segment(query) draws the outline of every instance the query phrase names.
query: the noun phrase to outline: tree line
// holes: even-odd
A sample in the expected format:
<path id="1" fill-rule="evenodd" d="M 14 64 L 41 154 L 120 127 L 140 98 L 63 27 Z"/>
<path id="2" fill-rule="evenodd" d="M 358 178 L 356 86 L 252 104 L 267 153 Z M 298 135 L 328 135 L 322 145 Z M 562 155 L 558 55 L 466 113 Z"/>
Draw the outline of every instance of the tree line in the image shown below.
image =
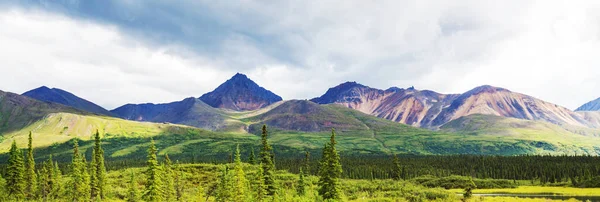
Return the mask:
<path id="1" fill-rule="evenodd" d="M 51 155 L 36 171 L 32 144 L 33 140 L 31 132 L 29 133 L 28 140 L 27 156 L 26 161 L 23 157 L 22 150 L 18 148 L 15 141 L 12 142 L 9 154 L 5 175 L 5 184 L 6 196 L 1 196 L 5 199 L 19 201 L 40 199 L 44 201 L 60 198 L 67 196 L 73 201 L 90 201 L 103 200 L 105 196 L 106 170 L 104 163 L 104 152 L 102 148 L 100 135 L 97 130 L 94 136 L 95 143 L 93 148 L 91 162 L 87 163 L 86 158 L 80 153 L 77 141 L 74 142 L 70 178 L 67 185 L 61 185 L 63 174 L 56 161 L 53 160 Z"/>
<path id="2" fill-rule="evenodd" d="M 18 148 L 16 142 L 12 143 L 4 176 L 6 194 L 0 198 L 17 201 L 30 200 L 39 200 L 46 201 L 56 199 L 60 199 L 78 202 L 83 201 L 105 201 L 106 169 L 100 134 L 96 131 L 94 138 L 94 144 L 90 161 L 81 152 L 77 139 L 73 143 L 71 162 L 68 166 L 70 172 L 64 175 L 57 162 L 52 160 L 52 156 L 36 169 L 32 144 L 32 133 L 29 134 L 27 154 L 24 159 L 22 150 Z M 279 189 L 275 176 L 275 154 L 268 140 L 268 132 L 265 124 L 262 128 L 261 142 L 262 146 L 257 160 L 252 150 L 248 158 L 248 164 L 243 163 L 239 145 L 236 145 L 233 163 L 224 165 L 218 184 L 214 189 L 199 185 L 196 197 L 199 201 L 205 201 L 211 195 L 218 201 L 270 201 L 275 199 Z M 151 138 L 146 157 L 144 190 L 138 191 L 138 180 L 133 172 L 130 174 L 126 199 L 128 201 L 182 201 L 183 182 L 179 163 L 173 163 L 168 155 L 164 154 L 164 160 L 160 162 L 157 155 L 157 147 Z M 332 129 L 331 140 L 324 145 L 318 171 L 318 195 L 325 200 L 336 200 L 341 198 L 342 192 L 339 180 L 343 172 L 339 154 L 336 149 L 335 130 Z M 310 157 L 307 151 L 298 179 L 296 191 L 299 196 L 304 195 L 309 184 L 304 178 L 311 172 L 303 173 L 302 169 L 310 169 Z M 258 173 L 254 178 L 248 179 L 245 173 L 245 167 L 249 164 L 258 167 Z M 63 177 L 69 178 L 66 184 L 61 184 Z"/>

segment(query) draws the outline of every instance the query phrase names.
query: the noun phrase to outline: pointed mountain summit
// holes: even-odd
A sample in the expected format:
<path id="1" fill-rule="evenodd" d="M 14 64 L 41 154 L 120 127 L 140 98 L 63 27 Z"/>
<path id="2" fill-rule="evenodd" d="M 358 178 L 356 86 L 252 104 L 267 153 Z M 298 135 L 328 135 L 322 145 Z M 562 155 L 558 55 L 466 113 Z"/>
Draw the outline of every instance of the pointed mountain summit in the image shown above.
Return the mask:
<path id="1" fill-rule="evenodd" d="M 22 94 L 23 95 L 40 101 L 57 103 L 68 106 L 85 111 L 93 113 L 98 114 L 109 116 L 114 116 L 112 113 L 98 105 L 89 101 L 79 97 L 71 93 L 61 89 L 55 88 L 50 88 L 43 86 L 38 88 L 28 91 Z"/>
<path id="2" fill-rule="evenodd" d="M 598 98 L 598 99 L 591 101 L 581 106 L 574 111 L 600 111 L 600 98 Z"/>
<path id="3" fill-rule="evenodd" d="M 243 74 L 238 73 L 219 86 L 213 91 L 205 94 L 200 97 L 200 100 L 213 107 L 218 108 L 223 108 L 240 111 L 256 110 L 282 100 L 282 98 L 268 90 L 267 90 L 260 86 Z"/>

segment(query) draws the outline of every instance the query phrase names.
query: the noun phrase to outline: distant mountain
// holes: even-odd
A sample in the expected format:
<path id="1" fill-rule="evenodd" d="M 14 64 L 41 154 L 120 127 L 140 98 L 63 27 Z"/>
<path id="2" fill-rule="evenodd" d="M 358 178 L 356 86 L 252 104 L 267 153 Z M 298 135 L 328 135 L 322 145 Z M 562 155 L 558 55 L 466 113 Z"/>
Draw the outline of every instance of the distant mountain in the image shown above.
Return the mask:
<path id="1" fill-rule="evenodd" d="M 246 75 L 237 73 L 237 74 L 219 86 L 213 91 L 205 94 L 200 97 L 200 100 L 213 107 L 229 109 L 237 111 L 242 111 L 255 110 L 269 105 L 282 100 L 281 97 L 261 87 L 247 77 Z"/>
<path id="2" fill-rule="evenodd" d="M 59 112 L 66 112 L 80 114 L 87 114 L 87 113 L 64 105 L 52 102 L 44 102 L 24 96 L 8 92 L 0 91 L 0 134 L 22 128 L 42 119 L 49 114 Z"/>
<path id="3" fill-rule="evenodd" d="M 600 98 L 598 98 L 598 99 L 591 101 L 581 106 L 574 111 L 600 111 Z"/>
<path id="4" fill-rule="evenodd" d="M 195 98 L 187 98 L 181 101 L 180 101 L 163 104 L 128 104 L 110 111 L 119 117 L 128 120 L 152 122 L 166 122 L 186 125 L 213 130 L 217 130 L 224 127 L 225 116 L 220 111 Z"/>
<path id="5" fill-rule="evenodd" d="M 115 116 L 107 110 L 89 101 L 79 97 L 69 92 L 56 88 L 51 89 L 45 86 L 43 86 L 38 88 L 28 91 L 22 94 L 22 95 L 38 100 L 46 102 L 52 102 L 61 104 L 89 112 L 109 116 Z"/>
<path id="6" fill-rule="evenodd" d="M 587 126 L 591 125 L 582 116 L 563 107 L 534 98 L 530 96 L 491 86 L 480 86 L 462 94 L 442 94 L 426 90 L 421 91 L 413 88 L 406 89 L 394 88 L 383 90 L 372 88 L 353 82 L 348 82 L 329 89 L 323 96 L 310 100 L 320 104 L 335 103 L 386 119 L 419 127 L 430 128 L 436 128 L 458 118 L 474 114 L 483 114 L 531 120 L 541 120 L 560 125 Z"/>
<path id="7" fill-rule="evenodd" d="M 336 103 L 369 114 L 382 118 L 419 127 L 426 127 L 430 125 L 434 118 L 438 116 L 442 109 L 450 105 L 451 101 L 455 99 L 458 95 L 446 95 L 430 91 L 420 91 L 413 88 L 408 89 L 396 88 L 390 88 L 386 90 L 377 89 L 362 85 L 355 82 L 346 82 L 330 89 L 322 96 L 310 100 L 316 103 L 323 104 Z"/>
<path id="8" fill-rule="evenodd" d="M 301 100 L 291 100 L 285 102 L 274 108 L 257 116 L 251 118 L 245 122 L 256 123 L 249 128 L 254 129 L 258 129 L 264 124 L 274 128 L 285 130 L 296 131 L 311 132 L 330 131 L 332 127 L 340 131 L 351 131 L 368 130 L 368 127 L 360 121 L 352 117 L 348 117 L 347 115 L 322 105 L 317 104 L 309 101 Z"/>

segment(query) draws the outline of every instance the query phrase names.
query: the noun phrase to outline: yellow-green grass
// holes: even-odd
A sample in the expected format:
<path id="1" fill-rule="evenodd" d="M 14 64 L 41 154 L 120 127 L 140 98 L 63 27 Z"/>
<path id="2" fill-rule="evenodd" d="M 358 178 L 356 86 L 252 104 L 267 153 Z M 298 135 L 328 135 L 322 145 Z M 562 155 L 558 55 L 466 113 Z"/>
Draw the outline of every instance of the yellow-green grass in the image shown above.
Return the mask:
<path id="1" fill-rule="evenodd" d="M 579 155 L 597 155 L 596 147 L 600 144 L 600 137 L 587 136 L 572 132 L 574 128 L 569 126 L 561 126 L 541 121 L 534 121 L 488 115 L 483 115 L 477 114 L 459 118 L 443 126 L 442 130 L 447 132 L 465 134 L 464 138 L 467 140 L 480 140 L 510 142 L 521 141 L 534 141 L 547 143 L 546 147 L 554 147 L 554 151 L 548 149 L 538 148 L 532 153 L 541 154 L 549 154 L 554 155 L 558 154 Z"/>
<path id="2" fill-rule="evenodd" d="M 4 140 L 0 144 L 0 152 L 6 152 L 14 139 L 20 147 L 26 147 L 29 132 L 31 132 L 34 140 L 33 147 L 43 147 L 58 143 L 62 143 L 76 137 L 85 140 L 89 139 L 98 130 L 100 134 L 113 137 L 147 137 L 154 136 L 166 133 L 170 131 L 184 130 L 191 127 L 187 126 L 171 124 L 154 123 L 130 121 L 111 117 L 88 115 L 80 115 L 68 113 L 54 113 L 48 115 L 43 119 L 36 122 L 22 129 L 2 135 Z"/>
<path id="3" fill-rule="evenodd" d="M 468 201 L 471 202 L 520 202 L 539 202 L 558 201 L 573 202 L 577 202 L 580 200 L 572 199 L 565 200 L 555 199 L 535 198 L 528 198 L 508 197 L 475 197 Z"/>
<path id="4" fill-rule="evenodd" d="M 600 188 L 585 188 L 563 187 L 556 187 L 534 186 L 521 186 L 517 188 L 490 189 L 477 189 L 473 190 L 473 194 L 536 194 L 551 195 L 574 196 L 600 196 Z M 463 193 L 465 190 L 457 189 L 451 189 L 450 191 L 457 193 Z"/>

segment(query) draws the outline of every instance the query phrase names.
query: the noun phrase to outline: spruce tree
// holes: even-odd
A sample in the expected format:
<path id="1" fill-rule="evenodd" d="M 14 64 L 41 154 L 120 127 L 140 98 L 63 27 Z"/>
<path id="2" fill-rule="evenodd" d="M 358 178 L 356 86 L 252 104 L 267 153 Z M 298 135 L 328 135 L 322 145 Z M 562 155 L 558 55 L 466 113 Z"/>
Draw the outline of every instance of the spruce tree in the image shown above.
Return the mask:
<path id="1" fill-rule="evenodd" d="M 228 165 L 226 165 L 220 177 L 219 183 L 217 186 L 215 197 L 217 202 L 228 202 L 233 200 L 233 191 L 231 175 L 229 171 L 229 169 Z"/>
<path id="2" fill-rule="evenodd" d="M 161 181 L 161 174 L 159 165 L 156 154 L 157 150 L 154 140 L 151 140 L 151 143 L 149 149 L 148 148 L 147 167 L 146 173 L 147 179 L 146 186 L 144 195 L 144 199 L 149 202 L 154 202 L 163 201 L 163 194 Z"/>
<path id="3" fill-rule="evenodd" d="M 248 162 L 253 165 L 256 164 L 255 153 L 253 148 L 251 148 L 249 157 L 249 161 Z"/>
<path id="4" fill-rule="evenodd" d="M 26 167 L 25 179 L 27 184 L 26 185 L 26 195 L 28 199 L 33 199 L 35 196 L 37 182 L 37 178 L 35 170 L 35 161 L 33 155 L 32 137 L 32 133 L 30 132 L 29 131 L 28 144 Z"/>
<path id="5" fill-rule="evenodd" d="M 62 183 L 61 185 L 62 179 L 62 174 L 61 170 L 60 170 L 57 162 L 54 162 L 54 166 L 52 169 L 52 177 L 51 175 L 52 182 L 52 184 L 53 182 L 51 191 L 52 197 L 57 198 L 62 195 Z M 50 161 L 50 167 L 52 167 L 52 161 Z"/>
<path id="6" fill-rule="evenodd" d="M 39 181 L 38 184 L 39 189 L 38 192 L 43 201 L 47 201 L 47 200 L 56 198 L 60 195 L 59 190 L 60 192 L 60 184 L 58 184 L 59 179 L 56 177 L 61 174 L 58 170 L 57 164 L 53 164 L 52 155 L 42 164 L 42 166 L 38 174 Z"/>
<path id="7" fill-rule="evenodd" d="M 267 137 L 268 139 L 268 134 L 266 125 L 263 125 L 261 138 L 262 144 L 262 148 L 260 154 L 260 161 L 262 165 L 263 173 L 264 187 L 265 185 L 266 195 L 271 196 L 275 193 L 277 189 L 275 185 L 274 172 L 275 168 L 273 160 L 274 160 L 274 155 L 271 147 L 268 142 Z"/>
<path id="8" fill-rule="evenodd" d="M 45 201 L 50 198 L 52 198 L 53 192 L 53 187 L 55 183 L 53 180 L 54 180 L 53 165 L 52 159 L 52 155 L 50 155 L 48 159 L 43 163 L 42 167 L 38 173 L 39 183 L 39 191 L 38 189 L 41 198 Z"/>
<path id="9" fill-rule="evenodd" d="M 340 162 L 340 157 L 335 147 L 337 143 L 335 140 L 335 131 L 336 130 L 332 129 L 332 134 L 329 143 L 324 146 L 323 152 L 323 156 L 321 160 L 320 168 L 319 173 L 320 178 L 319 181 L 319 194 L 326 200 L 330 199 L 337 200 L 341 198 L 341 186 L 339 180 L 341 176 L 342 172 L 342 168 Z"/>
<path id="10" fill-rule="evenodd" d="M 174 201 L 176 198 L 176 194 L 174 178 L 175 176 L 172 167 L 172 163 L 168 155 L 169 154 L 165 154 L 165 163 L 162 170 L 163 170 L 164 180 L 163 179 L 164 185 L 164 199 L 167 201 Z"/>
<path id="11" fill-rule="evenodd" d="M 23 200 L 25 196 L 25 185 L 26 187 L 24 176 L 24 172 L 25 172 L 24 168 L 23 155 L 21 150 L 17 146 L 15 141 L 13 140 L 11 147 L 9 151 L 8 165 L 6 169 L 6 183 L 7 197 L 16 200 Z"/>
<path id="12" fill-rule="evenodd" d="M 260 201 L 265 197 L 266 193 L 266 188 L 264 184 L 264 175 L 262 163 L 258 166 L 258 170 L 256 175 L 256 179 L 254 180 L 254 184 L 253 186 L 255 190 L 254 191 L 256 195 L 255 199 L 256 198 L 259 202 Z"/>
<path id="13" fill-rule="evenodd" d="M 310 168 L 310 153 L 307 151 L 305 151 L 305 158 L 303 164 L 303 170 L 305 174 L 310 175 L 311 175 Z"/>
<path id="14" fill-rule="evenodd" d="M 176 195 L 176 199 L 177 201 L 181 201 L 182 199 L 184 184 L 183 186 L 183 174 L 180 167 L 178 160 L 174 165 L 173 172 L 174 170 L 174 178 Z"/>
<path id="15" fill-rule="evenodd" d="M 69 190 L 71 192 L 70 195 L 72 201 L 77 202 L 84 201 L 88 201 L 90 197 L 89 175 L 87 169 L 85 158 L 79 151 L 78 142 L 77 138 L 74 140 L 73 153 L 71 167 L 72 167 L 71 172 L 71 179 L 70 184 L 71 186 Z"/>
<path id="16" fill-rule="evenodd" d="M 233 189 L 234 193 L 234 201 L 239 202 L 243 202 L 247 200 L 248 188 L 248 181 L 245 176 L 245 174 L 241 160 L 240 150 L 239 147 L 239 143 L 236 148 L 235 158 L 234 171 L 234 176 L 233 181 L 234 185 Z"/>
<path id="17" fill-rule="evenodd" d="M 96 151 L 95 147 L 92 151 L 92 160 L 90 163 L 89 169 L 90 177 L 90 187 L 91 197 L 92 201 L 95 201 L 96 198 L 98 198 L 99 187 L 98 186 L 97 169 L 96 164 L 97 164 L 95 156 Z"/>
<path id="18" fill-rule="evenodd" d="M 306 183 L 304 177 L 304 173 L 302 168 L 300 168 L 299 178 L 298 183 L 296 189 L 297 187 L 297 193 L 299 196 L 303 196 L 305 195 L 306 187 Z"/>
<path id="19" fill-rule="evenodd" d="M 402 177 L 403 168 L 402 167 L 400 164 L 400 161 L 397 155 L 394 154 L 393 159 L 393 165 L 394 163 L 393 172 L 393 178 L 397 180 L 400 180 Z"/>
<path id="20" fill-rule="evenodd" d="M 132 170 L 131 174 L 128 189 L 127 198 L 127 202 L 135 202 L 139 201 L 139 195 L 137 187 L 137 182 L 135 178 L 134 172 Z"/>
<path id="21" fill-rule="evenodd" d="M 43 165 L 38 171 L 38 189 L 39 197 L 43 200 L 41 201 L 46 201 L 48 200 L 48 196 L 50 192 L 48 185 L 49 180 L 48 177 L 48 173 L 49 171 L 47 170 L 45 165 Z"/>
<path id="22" fill-rule="evenodd" d="M 92 198 L 97 198 L 104 199 L 105 194 L 106 174 L 106 169 L 104 159 L 104 152 L 102 148 L 102 144 L 100 135 L 98 129 L 94 135 L 95 143 L 92 154 L 92 169 L 90 169 L 91 181 L 91 188 Z"/>

